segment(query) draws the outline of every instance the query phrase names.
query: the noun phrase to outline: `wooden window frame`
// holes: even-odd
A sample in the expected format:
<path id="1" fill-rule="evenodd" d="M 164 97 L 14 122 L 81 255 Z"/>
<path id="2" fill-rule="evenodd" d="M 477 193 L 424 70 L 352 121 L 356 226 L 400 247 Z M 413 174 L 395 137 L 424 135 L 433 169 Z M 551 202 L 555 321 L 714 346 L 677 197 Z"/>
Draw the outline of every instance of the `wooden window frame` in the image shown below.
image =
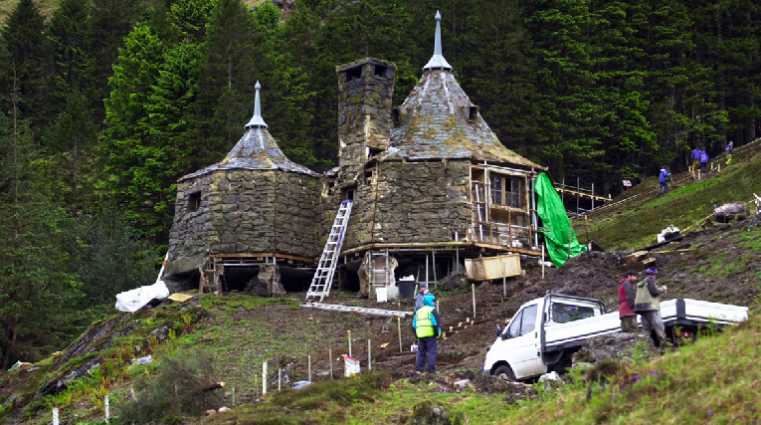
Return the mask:
<path id="1" fill-rule="evenodd" d="M 489 184 L 491 199 L 491 205 L 498 206 L 503 206 L 517 208 L 522 208 L 523 198 L 522 193 L 523 179 L 513 176 L 494 173 L 490 173 L 489 178 Z M 501 180 L 501 188 L 496 188 L 495 179 Z M 512 200 L 515 199 L 515 195 L 517 195 L 517 205 L 513 204 Z M 514 182 L 517 182 L 517 191 L 513 191 L 516 189 Z M 497 199 L 499 195 L 500 200 L 498 203 Z"/>

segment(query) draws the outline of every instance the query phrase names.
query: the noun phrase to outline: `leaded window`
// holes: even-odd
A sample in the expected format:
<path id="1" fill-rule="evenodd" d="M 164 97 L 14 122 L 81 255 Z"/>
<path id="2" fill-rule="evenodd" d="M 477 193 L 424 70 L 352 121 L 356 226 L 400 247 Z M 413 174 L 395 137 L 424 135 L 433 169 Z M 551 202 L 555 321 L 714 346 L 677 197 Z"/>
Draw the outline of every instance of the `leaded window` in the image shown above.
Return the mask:
<path id="1" fill-rule="evenodd" d="M 521 179 L 498 175 L 491 175 L 491 203 L 494 205 L 500 205 L 521 208 Z"/>

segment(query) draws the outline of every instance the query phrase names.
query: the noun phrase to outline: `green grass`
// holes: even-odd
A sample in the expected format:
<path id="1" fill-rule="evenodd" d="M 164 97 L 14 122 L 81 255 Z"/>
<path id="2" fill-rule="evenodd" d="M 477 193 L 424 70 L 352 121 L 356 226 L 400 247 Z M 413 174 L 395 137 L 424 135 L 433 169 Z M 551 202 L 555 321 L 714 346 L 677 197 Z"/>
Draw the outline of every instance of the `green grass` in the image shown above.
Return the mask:
<path id="1" fill-rule="evenodd" d="M 443 393 L 435 391 L 438 385 L 414 384 L 404 380 L 389 384 L 384 373 L 373 373 L 358 378 L 322 382 L 300 391 L 289 390 L 267 395 L 263 403 L 255 406 L 247 405 L 207 419 L 202 423 L 223 425 L 246 424 L 288 424 L 321 423 L 374 424 L 396 423 L 400 419 L 409 416 L 415 403 L 426 400 L 442 403 L 453 413 L 463 413 L 469 423 L 500 423 L 523 424 L 547 423 L 570 424 L 611 423 L 619 424 L 752 423 L 761 417 L 761 400 L 757 395 L 761 389 L 761 369 L 757 364 L 761 349 L 761 316 L 754 316 L 747 322 L 713 336 L 704 336 L 696 343 L 651 360 L 638 356 L 625 362 L 612 362 L 616 370 L 608 379 L 613 383 L 605 387 L 593 386 L 591 401 L 586 400 L 589 385 L 580 372 L 573 373 L 568 385 L 558 390 L 540 390 L 541 399 L 509 404 L 504 401 L 504 394 L 480 395 L 469 388 L 460 393 Z"/>
<path id="2" fill-rule="evenodd" d="M 688 228 L 713 213 L 714 205 L 718 206 L 732 202 L 746 202 L 752 199 L 752 193 L 761 193 L 761 161 L 753 162 L 734 165 L 725 174 L 673 190 L 661 198 L 644 197 L 600 213 L 588 222 L 577 222 L 574 227 L 578 235 L 585 235 L 587 225 L 590 238 L 608 250 L 630 250 L 640 248 L 657 243 L 656 236 L 663 229 L 672 224 L 682 229 Z M 642 191 L 655 186 L 657 182 L 642 184 Z M 761 249 L 761 242 L 747 241 L 755 249 Z"/>

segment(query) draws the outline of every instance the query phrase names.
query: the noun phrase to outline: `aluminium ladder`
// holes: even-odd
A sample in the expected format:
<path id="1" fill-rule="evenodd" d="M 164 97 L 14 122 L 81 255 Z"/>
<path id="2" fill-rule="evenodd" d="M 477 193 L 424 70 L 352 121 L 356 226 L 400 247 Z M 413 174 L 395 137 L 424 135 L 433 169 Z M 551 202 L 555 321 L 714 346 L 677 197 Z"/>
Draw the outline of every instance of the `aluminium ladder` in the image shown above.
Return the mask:
<path id="1" fill-rule="evenodd" d="M 337 312 L 345 312 L 357 314 L 363 314 L 388 317 L 394 317 L 405 318 L 414 314 L 412 311 L 399 311 L 351 306 L 316 303 L 310 303 L 306 304 L 301 304 L 301 308 L 306 308 Z"/>
<path id="2" fill-rule="evenodd" d="M 329 295 L 337 263 L 350 217 L 353 201 L 351 200 L 345 200 L 340 205 L 334 222 L 331 228 L 326 245 L 318 263 L 317 269 L 314 275 L 306 296 L 306 300 L 319 297 L 320 302 Z"/>

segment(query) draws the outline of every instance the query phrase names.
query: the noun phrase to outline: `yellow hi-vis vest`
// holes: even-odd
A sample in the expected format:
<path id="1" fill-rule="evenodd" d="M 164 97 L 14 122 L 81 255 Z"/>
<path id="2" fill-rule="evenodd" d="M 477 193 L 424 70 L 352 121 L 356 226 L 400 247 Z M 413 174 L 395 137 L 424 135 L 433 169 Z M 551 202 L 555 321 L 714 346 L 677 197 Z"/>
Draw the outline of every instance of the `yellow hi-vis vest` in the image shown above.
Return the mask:
<path id="1" fill-rule="evenodd" d="M 435 336 L 435 333 L 432 321 L 432 313 L 435 307 L 425 306 L 417 311 L 415 315 L 415 330 L 417 338 L 423 338 Z"/>

